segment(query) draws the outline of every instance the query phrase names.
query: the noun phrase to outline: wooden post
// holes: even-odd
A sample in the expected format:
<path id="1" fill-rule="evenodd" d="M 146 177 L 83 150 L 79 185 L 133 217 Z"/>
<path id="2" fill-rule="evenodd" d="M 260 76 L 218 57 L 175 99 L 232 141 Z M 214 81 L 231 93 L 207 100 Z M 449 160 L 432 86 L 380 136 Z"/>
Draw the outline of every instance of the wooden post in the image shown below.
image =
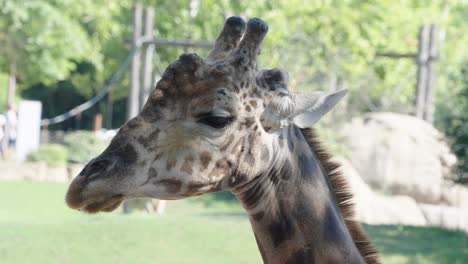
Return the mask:
<path id="1" fill-rule="evenodd" d="M 429 30 L 427 26 L 423 25 L 420 30 L 418 38 L 418 49 L 416 61 L 417 63 L 417 79 L 416 83 L 415 106 L 415 116 L 419 118 L 423 119 L 424 115 L 424 106 L 426 98 L 427 69 L 428 51 L 428 44 Z"/>
<path id="2" fill-rule="evenodd" d="M 140 70 L 140 54 L 137 49 L 134 55 L 131 62 L 130 82 L 129 93 L 127 101 L 127 120 L 129 120 L 138 114 L 139 108 L 139 102 L 140 80 L 139 76 Z M 140 3 L 136 3 L 133 7 L 133 19 L 132 48 L 138 48 L 137 45 L 138 40 L 141 38 L 141 26 L 142 10 L 142 6 Z"/>
<path id="3" fill-rule="evenodd" d="M 107 96 L 107 100 L 106 115 L 106 128 L 108 129 L 112 129 L 113 115 L 113 89 L 110 89 Z"/>
<path id="4" fill-rule="evenodd" d="M 423 119 L 432 124 L 433 123 L 435 106 L 434 108 L 434 96 L 436 81 L 436 73 L 435 68 L 438 55 L 438 27 L 435 23 L 430 26 L 430 34 L 429 45 L 428 58 L 427 69 L 428 75 L 426 81 L 425 108 L 424 115 Z"/>
<path id="5" fill-rule="evenodd" d="M 102 129 L 102 123 L 103 117 L 101 113 L 97 113 L 94 117 L 94 126 L 93 128 L 95 132 L 96 132 Z"/>
<path id="6" fill-rule="evenodd" d="M 143 71 L 142 86 L 142 90 L 140 96 L 140 109 L 143 107 L 151 91 L 153 83 L 152 73 L 153 71 L 153 63 L 152 63 L 155 46 L 155 43 L 147 43 L 143 51 Z M 153 38 L 154 36 L 153 26 L 154 26 L 154 8 L 145 8 L 144 33 L 145 38 Z"/>
<path id="7" fill-rule="evenodd" d="M 74 129 L 76 130 L 80 130 L 81 126 L 82 116 L 82 112 L 80 112 L 76 114 L 75 119 L 75 125 Z M 71 127 L 71 124 L 70 125 Z"/>

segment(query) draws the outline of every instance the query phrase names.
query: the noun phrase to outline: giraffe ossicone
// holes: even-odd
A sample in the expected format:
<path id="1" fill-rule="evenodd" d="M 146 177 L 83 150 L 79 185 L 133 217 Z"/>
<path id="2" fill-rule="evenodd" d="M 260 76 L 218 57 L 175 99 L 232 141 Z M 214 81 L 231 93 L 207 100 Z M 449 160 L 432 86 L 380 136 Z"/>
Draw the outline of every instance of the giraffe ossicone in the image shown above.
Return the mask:
<path id="1" fill-rule="evenodd" d="M 240 17 L 232 17 L 227 20 L 206 60 L 195 54 L 184 54 L 167 68 L 139 114 L 122 126 L 117 134 L 103 153 L 89 162 L 70 185 L 65 199 L 69 207 L 90 213 L 114 211 L 125 198 L 148 197 L 163 199 L 179 199 L 216 191 L 231 191 L 237 196 L 248 213 L 263 260 L 269 263 L 378 263 L 377 254 L 358 224 L 353 221 L 349 201 L 349 193 L 345 191 L 344 181 L 337 168 L 319 146 L 310 130 L 302 128 L 311 126 L 330 110 L 347 92 L 341 91 L 332 93 L 316 92 L 301 95 L 293 94 L 288 89 L 288 74 L 281 69 L 257 70 L 257 59 L 263 39 L 268 31 L 268 25 L 256 17 L 246 23 Z"/>

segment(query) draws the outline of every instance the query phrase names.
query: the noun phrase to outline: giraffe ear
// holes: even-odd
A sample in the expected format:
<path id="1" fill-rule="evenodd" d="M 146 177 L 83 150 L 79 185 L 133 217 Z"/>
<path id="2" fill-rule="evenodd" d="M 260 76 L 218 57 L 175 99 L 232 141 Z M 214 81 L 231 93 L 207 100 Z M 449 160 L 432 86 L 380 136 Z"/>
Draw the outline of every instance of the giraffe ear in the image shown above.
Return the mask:
<path id="1" fill-rule="evenodd" d="M 292 119 L 293 123 L 302 128 L 310 127 L 318 121 L 327 113 L 346 95 L 348 91 L 347 88 L 339 91 L 331 93 L 321 92 L 313 94 L 313 96 L 301 95 L 294 95 L 295 100 L 293 100 L 296 105 L 293 112 L 290 117 Z"/>
<path id="2" fill-rule="evenodd" d="M 260 120 L 265 130 L 273 132 L 277 131 L 281 128 L 293 123 L 301 128 L 310 127 L 334 107 L 347 93 L 346 89 L 335 92 L 314 92 L 303 94 L 290 94 L 273 97 L 268 106 L 262 114 Z"/>

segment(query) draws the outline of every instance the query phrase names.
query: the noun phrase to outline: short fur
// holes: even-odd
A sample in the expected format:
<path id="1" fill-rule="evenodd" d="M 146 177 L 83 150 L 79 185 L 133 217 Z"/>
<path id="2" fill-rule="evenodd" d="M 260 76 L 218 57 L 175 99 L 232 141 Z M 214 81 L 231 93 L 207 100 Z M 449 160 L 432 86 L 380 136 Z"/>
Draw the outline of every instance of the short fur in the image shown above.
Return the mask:
<path id="1" fill-rule="evenodd" d="M 325 172 L 328 176 L 332 191 L 334 195 L 347 227 L 360 253 L 368 264 L 377 264 L 381 263 L 377 250 L 371 243 L 369 239 L 358 222 L 354 220 L 354 206 L 351 201 L 352 195 L 345 177 L 340 170 L 340 164 L 332 160 L 332 156 L 325 150 L 320 142 L 314 129 L 306 128 L 301 130 L 311 150 L 318 158 Z"/>

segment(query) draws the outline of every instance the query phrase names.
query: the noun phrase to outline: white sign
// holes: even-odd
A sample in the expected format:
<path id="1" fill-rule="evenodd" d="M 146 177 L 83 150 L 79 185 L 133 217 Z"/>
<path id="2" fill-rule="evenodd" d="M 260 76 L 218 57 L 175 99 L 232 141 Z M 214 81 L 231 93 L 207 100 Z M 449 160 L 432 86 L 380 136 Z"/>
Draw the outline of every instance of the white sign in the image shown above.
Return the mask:
<path id="1" fill-rule="evenodd" d="M 29 153 L 35 150 L 39 147 L 40 141 L 40 134 L 41 116 L 42 106 L 41 102 L 37 101 L 21 101 L 19 105 L 18 117 L 17 132 L 17 137 L 15 159 L 18 161 L 24 161 Z"/>

